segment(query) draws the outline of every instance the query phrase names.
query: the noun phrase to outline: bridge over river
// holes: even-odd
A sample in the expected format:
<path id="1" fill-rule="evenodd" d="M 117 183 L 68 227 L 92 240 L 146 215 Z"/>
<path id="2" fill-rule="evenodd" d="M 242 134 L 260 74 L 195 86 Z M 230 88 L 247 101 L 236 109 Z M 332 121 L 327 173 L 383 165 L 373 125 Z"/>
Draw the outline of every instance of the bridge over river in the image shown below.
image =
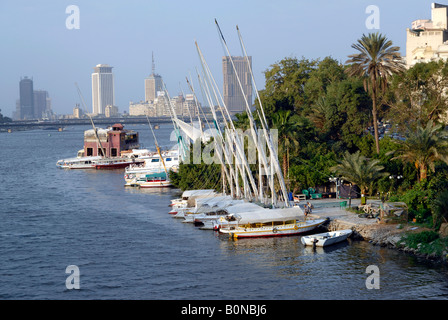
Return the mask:
<path id="1" fill-rule="evenodd" d="M 0 132 L 9 132 L 22 130 L 45 129 L 63 130 L 63 127 L 77 125 L 90 125 L 91 123 L 90 118 L 83 118 L 79 119 L 70 119 L 48 120 L 21 120 L 3 123 L 0 123 Z M 147 117 L 118 117 L 112 118 L 95 118 L 93 119 L 95 126 L 104 127 L 110 126 L 116 123 L 127 124 L 147 124 L 148 122 Z M 172 123 L 172 119 L 169 117 L 151 117 L 150 120 L 151 124 L 155 126 L 161 124 Z M 212 121 L 212 118 L 207 120 Z"/>

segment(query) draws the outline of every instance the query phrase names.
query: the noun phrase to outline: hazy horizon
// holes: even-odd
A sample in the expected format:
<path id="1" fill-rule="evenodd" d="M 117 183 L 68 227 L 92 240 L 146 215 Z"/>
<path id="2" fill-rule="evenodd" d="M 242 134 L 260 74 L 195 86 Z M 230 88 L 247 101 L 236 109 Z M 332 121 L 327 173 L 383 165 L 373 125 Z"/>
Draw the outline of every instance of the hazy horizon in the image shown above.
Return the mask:
<path id="1" fill-rule="evenodd" d="M 311 1 L 292 0 L 268 1 L 264 0 L 230 1 L 221 2 L 208 0 L 186 1 L 135 0 L 127 1 L 41 1 L 19 0 L 0 3 L 0 33 L 2 42 L 0 84 L 0 107 L 3 115 L 11 117 L 19 97 L 19 80 L 26 76 L 34 79 L 34 90 L 47 90 L 52 101 L 52 109 L 57 114 L 71 114 L 75 105 L 81 102 L 75 84 L 77 83 L 91 112 L 91 75 L 96 64 L 108 64 L 113 67 L 115 87 L 115 103 L 120 112 L 129 111 L 129 102 L 144 100 L 144 80 L 152 71 L 151 56 L 154 52 L 155 71 L 162 76 L 171 96 L 176 96 L 182 91 L 189 93 L 186 77 L 196 77 L 196 69 L 201 70 L 195 45 L 197 41 L 222 91 L 222 69 L 221 60 L 225 53 L 214 22 L 217 18 L 233 56 L 242 55 L 235 27 L 239 25 L 248 53 L 252 58 L 257 88 L 264 88 L 264 72 L 273 64 L 286 57 L 314 59 L 330 56 L 344 64 L 352 50 L 351 45 L 365 33 L 378 32 L 385 34 L 405 56 L 406 28 L 410 27 L 413 20 L 431 18 L 431 1 L 412 0 L 383 1 L 346 0 L 338 1 L 323 0 Z M 370 29 L 366 28 L 366 20 L 369 16 L 365 9 L 370 5 L 376 5 L 380 11 L 380 29 Z M 80 29 L 67 29 L 65 20 L 71 15 L 65 12 L 69 4 L 79 7 Z"/>

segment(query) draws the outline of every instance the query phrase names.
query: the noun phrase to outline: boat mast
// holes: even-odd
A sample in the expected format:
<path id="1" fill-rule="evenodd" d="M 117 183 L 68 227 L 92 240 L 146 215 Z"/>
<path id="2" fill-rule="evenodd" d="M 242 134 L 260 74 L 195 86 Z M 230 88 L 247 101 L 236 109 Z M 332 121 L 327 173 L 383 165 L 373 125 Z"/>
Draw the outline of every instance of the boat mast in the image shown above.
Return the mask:
<path id="1" fill-rule="evenodd" d="M 235 155 L 235 176 L 234 176 L 237 195 L 238 198 L 240 194 L 238 183 L 238 168 L 240 172 L 245 186 L 249 184 L 247 181 L 247 177 L 249 177 L 250 185 L 255 195 L 258 193 L 257 188 L 247 161 L 242 144 L 239 136 L 236 132 L 236 130 L 227 108 L 223 102 L 222 96 L 218 96 L 219 90 L 216 90 L 217 85 L 214 79 L 198 45 L 195 41 L 203 70 L 206 76 L 206 85 L 208 90 L 207 80 L 209 82 L 216 100 L 219 108 L 221 111 L 227 131 L 226 138 L 227 136 L 230 148 L 234 144 L 236 151 L 232 150 Z M 213 104 L 210 102 L 211 110 L 215 120 L 215 127 L 220 132 L 220 128 L 217 123 L 217 119 Z M 227 160 L 230 165 L 234 161 L 227 159 Z M 229 119 L 227 122 L 226 114 Z M 231 151 L 225 148 L 224 148 L 224 150 Z M 247 170 L 247 176 L 245 173 Z"/>
<path id="2" fill-rule="evenodd" d="M 147 120 L 150 128 L 153 135 L 157 151 L 159 155 L 162 162 L 167 179 L 168 179 L 168 174 L 163 157 L 160 150 L 157 140 L 157 139 L 153 130 L 152 126 L 150 122 L 149 117 L 150 116 L 146 115 Z"/>
<path id="3" fill-rule="evenodd" d="M 177 120 L 178 120 L 175 110 L 171 104 L 170 100 L 168 98 L 168 103 L 170 114 L 171 119 L 177 136 L 179 148 L 180 153 L 179 154 L 182 159 L 183 162 L 187 156 L 187 152 L 189 152 L 189 146 L 186 145 L 182 135 L 181 135 L 179 126 L 176 121 Z M 163 82 L 163 87 L 165 94 L 165 99 L 167 95 L 169 98 L 169 96 L 168 92 L 164 83 Z"/>
<path id="4" fill-rule="evenodd" d="M 250 125 L 251 135 L 254 143 L 257 148 L 259 160 L 261 160 L 265 168 L 268 168 L 266 155 L 264 153 L 262 148 L 260 148 L 257 131 L 250 107 L 245 94 L 243 88 L 242 84 L 237 72 L 236 67 L 233 60 L 224 37 L 218 23 L 215 18 L 215 23 L 217 27 L 221 40 L 222 44 L 223 44 L 230 61 L 238 83 L 242 93 L 246 106 L 246 110 L 248 117 Z M 258 196 L 261 202 L 262 200 L 262 193 L 258 193 Z"/>
<path id="5" fill-rule="evenodd" d="M 91 122 L 97 142 L 100 148 L 104 158 L 106 155 L 105 149 L 103 148 L 99 137 L 97 132 L 97 128 L 95 126 L 92 118 L 90 114 L 91 113 L 86 112 Z M 87 111 L 86 105 L 85 104 L 84 99 L 77 83 L 75 81 L 75 85 L 77 88 L 78 93 L 81 99 L 85 110 Z"/>
<path id="6" fill-rule="evenodd" d="M 286 186 L 284 179 L 276 153 L 273 146 L 272 136 L 268 134 L 267 129 L 268 127 L 261 99 L 256 84 L 252 69 L 249 62 L 248 57 L 246 50 L 241 33 L 238 26 L 236 26 L 241 46 L 244 56 L 246 59 L 248 68 L 250 72 L 252 81 L 259 103 L 262 116 L 260 118 L 260 114 L 257 110 L 263 130 L 268 146 L 270 153 L 276 155 L 273 157 L 271 157 L 271 166 L 274 165 L 283 195 L 286 206 L 290 206 L 289 204 Z"/>

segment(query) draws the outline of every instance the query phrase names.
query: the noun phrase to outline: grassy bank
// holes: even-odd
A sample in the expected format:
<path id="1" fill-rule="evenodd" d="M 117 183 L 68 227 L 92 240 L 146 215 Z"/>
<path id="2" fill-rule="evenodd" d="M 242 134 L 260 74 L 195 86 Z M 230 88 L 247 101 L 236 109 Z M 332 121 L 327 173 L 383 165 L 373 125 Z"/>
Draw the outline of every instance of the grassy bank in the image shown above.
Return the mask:
<path id="1" fill-rule="evenodd" d="M 438 232 L 430 230 L 427 230 L 419 232 L 406 233 L 402 238 L 397 244 L 397 246 L 405 251 L 409 251 L 419 255 L 421 255 L 431 259 L 440 259 L 446 261 L 448 260 L 448 237 L 441 237 Z"/>

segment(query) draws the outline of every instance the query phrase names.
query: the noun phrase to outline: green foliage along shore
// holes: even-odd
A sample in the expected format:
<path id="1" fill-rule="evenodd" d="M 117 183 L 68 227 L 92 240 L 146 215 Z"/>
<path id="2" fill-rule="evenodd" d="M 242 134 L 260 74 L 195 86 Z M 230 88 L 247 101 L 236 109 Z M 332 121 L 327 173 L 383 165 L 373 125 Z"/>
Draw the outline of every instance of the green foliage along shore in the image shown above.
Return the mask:
<path id="1" fill-rule="evenodd" d="M 265 72 L 265 88 L 259 92 L 269 127 L 279 129 L 279 158 L 289 190 L 295 193 L 303 189 L 319 187 L 328 183 L 330 177 L 339 175 L 337 169 L 345 158 L 355 154 L 363 161 L 366 169 L 370 162 L 374 163 L 376 174 L 371 174 L 368 181 L 363 180 L 364 192 L 372 196 L 383 195 L 392 200 L 406 202 L 409 208 L 409 218 L 437 225 L 448 220 L 447 211 L 440 208 L 448 207 L 448 196 L 442 196 L 442 192 L 448 189 L 448 144 L 446 126 L 448 118 L 448 97 L 442 89 L 448 87 L 448 61 L 419 63 L 408 69 L 398 65 L 386 70 L 385 66 L 393 60 L 397 62 L 400 58 L 396 47 L 381 34 L 369 34 L 362 37 L 358 43 L 370 47 L 364 61 L 358 56 L 363 49 L 354 45 L 352 58 L 344 64 L 330 57 L 312 60 L 304 58 L 287 57 L 271 65 Z M 219 181 L 221 174 L 219 166 L 181 165 L 179 173 L 172 176 L 173 183 L 183 189 L 213 187 L 221 188 Z M 243 113 L 236 116 L 235 126 L 244 129 L 248 129 L 248 117 Z M 373 68 L 371 63 L 384 63 L 384 67 Z M 346 176 L 347 182 L 358 183 L 357 179 Z M 257 99 L 253 107 L 260 108 L 260 103 Z M 355 64 L 367 61 L 365 66 Z M 373 77 L 372 72 L 376 72 L 378 77 Z M 388 77 L 380 76 L 386 72 Z M 375 127 L 374 118 L 378 120 Z"/>

